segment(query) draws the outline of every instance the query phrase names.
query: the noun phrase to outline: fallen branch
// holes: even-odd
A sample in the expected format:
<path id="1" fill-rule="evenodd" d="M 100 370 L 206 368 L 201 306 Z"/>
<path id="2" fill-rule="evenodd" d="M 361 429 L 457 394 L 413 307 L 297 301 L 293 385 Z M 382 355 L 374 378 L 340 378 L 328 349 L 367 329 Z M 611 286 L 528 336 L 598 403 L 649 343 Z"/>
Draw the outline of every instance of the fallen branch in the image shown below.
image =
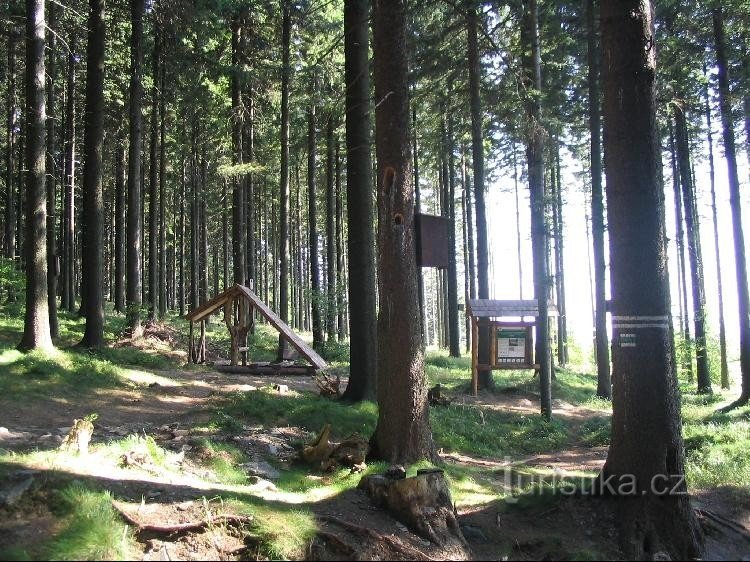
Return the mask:
<path id="1" fill-rule="evenodd" d="M 213 517 L 200 521 L 168 525 L 155 525 L 142 523 L 138 521 L 113 502 L 114 509 L 130 524 L 136 527 L 138 533 L 173 534 L 179 534 L 189 532 L 199 531 L 213 525 L 222 523 L 227 524 L 247 524 L 253 521 L 252 516 L 228 515 L 222 515 Z"/>
<path id="2" fill-rule="evenodd" d="M 410 559 L 431 561 L 434 560 L 424 553 L 415 548 L 409 546 L 389 536 L 381 534 L 369 528 L 364 527 L 330 516 L 321 516 L 317 518 L 323 522 L 338 525 L 355 533 L 367 536 L 378 542 L 382 542 L 386 544 L 394 550 L 406 556 Z"/>

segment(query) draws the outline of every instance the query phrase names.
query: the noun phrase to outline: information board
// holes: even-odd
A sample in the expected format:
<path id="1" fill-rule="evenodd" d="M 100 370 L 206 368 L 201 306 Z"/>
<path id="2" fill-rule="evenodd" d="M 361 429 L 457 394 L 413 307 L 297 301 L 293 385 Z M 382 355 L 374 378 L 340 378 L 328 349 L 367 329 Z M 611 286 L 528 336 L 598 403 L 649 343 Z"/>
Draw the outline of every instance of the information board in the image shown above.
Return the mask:
<path id="1" fill-rule="evenodd" d="M 495 347 L 496 351 L 495 364 L 498 366 L 507 366 L 518 365 L 520 368 L 529 364 L 530 349 L 531 343 L 529 336 L 530 331 L 525 327 L 496 327 L 495 331 L 496 343 Z"/>

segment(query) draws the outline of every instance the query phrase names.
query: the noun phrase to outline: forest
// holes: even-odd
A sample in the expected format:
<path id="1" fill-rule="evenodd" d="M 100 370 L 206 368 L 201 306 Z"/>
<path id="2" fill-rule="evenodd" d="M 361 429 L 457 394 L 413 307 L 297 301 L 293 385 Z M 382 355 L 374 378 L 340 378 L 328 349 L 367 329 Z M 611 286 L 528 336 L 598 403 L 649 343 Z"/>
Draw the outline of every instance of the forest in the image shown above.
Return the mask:
<path id="1" fill-rule="evenodd" d="M 0 560 L 535 560 L 744 560 L 750 557 L 750 303 L 742 208 L 750 205 L 750 9 L 749 0 L 272 0 L 1 0 L 0 67 L 0 429 Z"/>

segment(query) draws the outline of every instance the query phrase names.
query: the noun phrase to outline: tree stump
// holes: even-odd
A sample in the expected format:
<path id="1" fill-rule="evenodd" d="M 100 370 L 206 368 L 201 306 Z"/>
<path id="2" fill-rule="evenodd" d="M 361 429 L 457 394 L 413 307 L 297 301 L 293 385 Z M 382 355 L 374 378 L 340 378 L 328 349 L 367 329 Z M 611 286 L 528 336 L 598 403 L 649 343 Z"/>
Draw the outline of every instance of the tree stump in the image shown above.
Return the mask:
<path id="1" fill-rule="evenodd" d="M 87 456 L 89 443 L 93 434 L 94 428 L 91 416 L 83 419 L 75 419 L 73 426 L 60 445 L 60 450 L 76 452 L 81 455 Z"/>
<path id="2" fill-rule="evenodd" d="M 404 469 L 389 469 L 385 474 L 365 476 L 357 486 L 369 495 L 374 505 L 385 508 L 398 520 L 422 537 L 442 547 L 456 546 L 465 551 L 467 544 L 459 527 L 449 489 L 442 470 L 436 469 L 419 470 L 415 477 L 406 478 Z"/>

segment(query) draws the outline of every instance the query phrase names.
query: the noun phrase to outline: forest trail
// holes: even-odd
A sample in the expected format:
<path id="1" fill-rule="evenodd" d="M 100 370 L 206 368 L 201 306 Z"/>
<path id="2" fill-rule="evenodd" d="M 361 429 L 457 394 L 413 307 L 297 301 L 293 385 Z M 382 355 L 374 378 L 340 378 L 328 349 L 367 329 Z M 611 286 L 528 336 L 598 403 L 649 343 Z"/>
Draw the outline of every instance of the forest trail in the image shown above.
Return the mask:
<path id="1" fill-rule="evenodd" d="M 250 393 L 264 389 L 293 397 L 318 391 L 312 377 L 229 374 L 205 368 L 126 369 L 127 386 L 95 389 L 83 399 L 46 397 L 29 401 L 0 400 L 0 447 L 10 451 L 55 450 L 74 419 L 96 413 L 93 451 L 88 460 L 59 458 L 50 466 L 45 458 L 25 465 L 44 485 L 27 498 L 33 506 L 11 520 L 0 523 L 4 541 L 33 543 L 55 534 L 59 525 L 46 506 L 61 474 L 109 492 L 116 498 L 115 508 L 138 525 L 183 524 L 236 514 L 236 507 L 220 498 L 251 498 L 285 510 L 305 506 L 317 520 L 318 531 L 305 557 L 323 559 L 340 556 L 406 559 L 441 559 L 449 554 L 412 533 L 381 510 L 374 508 L 360 490 L 327 488 L 332 479 L 303 470 L 302 480 L 321 486 L 289 488 L 278 482 L 293 467 L 297 444 L 310 438 L 311 433 L 297 426 L 246 425 L 239 435 L 231 436 L 220 429 L 210 430 L 212 417 L 233 393 Z M 476 559 L 493 558 L 501 551 L 513 559 L 531 559 L 557 553 L 559 558 L 594 551 L 617 558 L 614 541 L 616 525 L 607 504 L 584 498 L 567 498 L 550 506 L 543 496 L 526 506 L 495 500 L 458 502 L 458 518 Z M 444 462 L 496 494 L 514 492 L 527 483 L 528 470 L 561 475 L 596 473 L 604 464 L 608 448 L 583 446 L 572 439 L 576 429 L 591 420 L 609 417 L 606 412 L 555 400 L 553 416 L 563 421 L 571 436 L 560 448 L 519 458 L 488 458 L 441 450 Z M 206 531 L 173 534 L 137 532 L 141 560 L 240 559 L 252 551 L 230 524 L 216 524 Z M 527 392 L 498 392 L 475 396 L 455 394 L 453 405 L 493 410 L 529 417 L 538 415 L 535 397 Z M 252 461 L 242 466 L 254 476 L 242 485 L 227 483 L 212 473 L 211 463 L 219 461 L 235 462 L 231 455 L 207 443 L 236 445 Z M 698 496 L 697 505 L 750 527 L 750 510 L 728 511 L 733 502 L 721 490 Z M 708 543 L 714 559 L 729 559 L 741 552 L 711 538 Z M 143 448 L 147 435 L 165 454 L 158 463 Z M 549 539 L 550 528 L 557 537 L 569 537 L 561 541 Z"/>

